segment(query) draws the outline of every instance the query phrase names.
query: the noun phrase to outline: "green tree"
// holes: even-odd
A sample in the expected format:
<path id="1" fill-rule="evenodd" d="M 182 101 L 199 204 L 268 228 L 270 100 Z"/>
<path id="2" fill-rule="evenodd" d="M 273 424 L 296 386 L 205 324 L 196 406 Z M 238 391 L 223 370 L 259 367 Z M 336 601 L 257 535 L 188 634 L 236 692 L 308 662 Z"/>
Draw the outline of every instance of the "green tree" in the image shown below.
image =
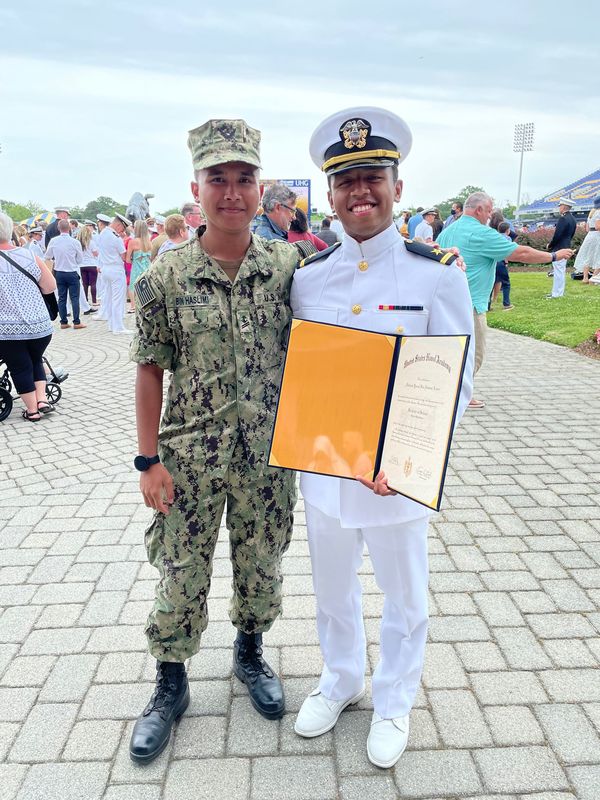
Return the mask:
<path id="1" fill-rule="evenodd" d="M 452 201 L 457 200 L 464 201 L 472 194 L 476 192 L 485 192 L 483 187 L 467 185 L 467 186 L 460 190 L 460 191 Z"/>
<path id="2" fill-rule="evenodd" d="M 459 201 L 464 202 L 472 193 L 477 192 L 485 191 L 482 187 L 467 185 L 460 190 L 455 196 L 435 204 L 435 207 L 439 210 L 441 218 L 444 219 L 450 214 L 451 207 L 454 202 Z"/>
<path id="3" fill-rule="evenodd" d="M 110 216 L 114 216 L 115 213 L 125 214 L 127 206 L 122 204 L 110 197 L 101 196 L 94 200 L 90 201 L 83 210 L 82 217 L 86 218 L 95 219 L 96 215 L 100 213 Z"/>
<path id="4" fill-rule="evenodd" d="M 19 223 L 34 215 L 42 212 L 45 209 L 37 203 L 32 201 L 30 201 L 25 204 L 14 203 L 12 201 L 0 199 L 0 206 L 3 212 L 7 214 L 13 221 Z"/>
<path id="5" fill-rule="evenodd" d="M 70 217 L 73 219 L 81 220 L 85 218 L 85 208 L 77 206 L 72 206 L 70 209 Z"/>
<path id="6" fill-rule="evenodd" d="M 159 213 L 163 216 L 165 217 L 169 216 L 173 214 L 180 214 L 181 210 L 181 208 L 179 207 L 175 207 L 168 210 L 161 212 L 157 212 Z"/>

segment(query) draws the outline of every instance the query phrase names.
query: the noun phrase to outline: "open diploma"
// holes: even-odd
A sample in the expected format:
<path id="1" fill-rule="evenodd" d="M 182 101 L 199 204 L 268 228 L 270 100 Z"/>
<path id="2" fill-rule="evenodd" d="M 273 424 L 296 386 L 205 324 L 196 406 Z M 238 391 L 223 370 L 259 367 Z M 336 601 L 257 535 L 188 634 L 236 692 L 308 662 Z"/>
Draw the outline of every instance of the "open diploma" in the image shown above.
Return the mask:
<path id="1" fill-rule="evenodd" d="M 389 486 L 400 494 L 434 510 L 439 510 L 469 339 L 469 335 L 404 336 L 360 330 L 323 323 L 293 319 L 292 323 L 269 459 L 270 466 L 354 479 L 358 474 L 371 480 L 381 469 L 385 472 Z"/>

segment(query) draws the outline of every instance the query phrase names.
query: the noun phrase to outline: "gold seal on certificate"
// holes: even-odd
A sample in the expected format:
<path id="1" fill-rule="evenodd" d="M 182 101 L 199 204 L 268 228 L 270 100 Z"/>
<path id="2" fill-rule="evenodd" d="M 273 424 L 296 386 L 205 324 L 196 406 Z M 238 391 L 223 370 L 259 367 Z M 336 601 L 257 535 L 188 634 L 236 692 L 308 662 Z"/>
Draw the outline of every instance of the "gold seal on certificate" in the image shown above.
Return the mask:
<path id="1" fill-rule="evenodd" d="M 360 475 L 370 479 L 382 469 L 388 478 L 388 486 L 404 496 L 435 510 L 439 510 L 469 339 L 469 335 L 405 336 L 358 330 L 319 322 L 293 320 L 289 341 L 269 460 L 271 466 L 349 478 Z"/>

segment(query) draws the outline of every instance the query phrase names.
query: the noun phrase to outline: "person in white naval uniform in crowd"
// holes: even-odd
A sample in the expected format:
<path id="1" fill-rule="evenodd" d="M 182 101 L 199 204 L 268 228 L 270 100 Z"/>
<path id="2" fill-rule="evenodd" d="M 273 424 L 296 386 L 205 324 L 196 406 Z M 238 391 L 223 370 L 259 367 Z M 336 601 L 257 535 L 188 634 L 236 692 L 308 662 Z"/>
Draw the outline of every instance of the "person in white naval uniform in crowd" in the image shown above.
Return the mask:
<path id="1" fill-rule="evenodd" d="M 97 299 L 100 304 L 100 308 L 98 314 L 95 318 L 97 320 L 106 321 L 106 306 L 102 303 L 103 291 L 103 283 L 101 271 L 98 268 L 97 277 L 97 282 L 96 287 Z M 99 253 L 100 249 L 99 240 L 103 230 L 107 228 L 113 220 L 109 216 L 100 213 L 96 215 L 98 232 L 94 244 Z"/>
<path id="2" fill-rule="evenodd" d="M 366 543 L 378 585 L 385 595 L 380 637 L 380 658 L 372 677 L 373 718 L 367 743 L 368 758 L 379 767 L 391 767 L 401 755 L 408 740 L 408 718 L 421 678 L 428 624 L 427 594 L 428 582 L 427 533 L 430 510 L 389 490 L 383 473 L 372 482 L 362 479 L 355 481 L 304 473 L 300 485 L 305 501 L 308 536 L 317 606 L 317 625 L 324 664 L 318 688 L 305 699 L 294 726 L 298 734 L 309 738 L 331 730 L 344 708 L 363 698 L 366 646 L 358 572 Z M 465 274 L 453 263 L 456 255 L 422 243 L 405 242 L 393 222 L 393 204 L 401 199 L 402 181 L 398 180 L 398 164 L 409 152 L 413 137 L 405 122 L 390 111 L 369 107 L 344 110 L 327 118 L 314 132 L 309 148 L 313 161 L 327 174 L 330 201 L 345 229 L 344 241 L 305 260 L 295 274 L 290 298 L 294 317 L 387 333 L 418 334 L 473 334 L 472 306 Z M 472 394 L 473 353 L 469 347 L 457 414 L 459 420 Z"/>
<path id="3" fill-rule="evenodd" d="M 117 212 L 112 222 L 103 229 L 98 237 L 97 243 L 99 252 L 98 261 L 98 271 L 102 276 L 101 318 L 106 319 L 109 328 L 113 334 L 123 334 L 132 333 L 124 325 L 124 320 L 126 296 L 126 278 L 124 266 L 126 251 L 121 235 L 125 231 L 129 220 Z"/>
<path id="4" fill-rule="evenodd" d="M 28 235 L 29 241 L 27 247 L 34 257 L 44 258 L 44 250 L 42 246 L 42 240 L 44 232 L 41 227 L 35 227 L 30 230 Z"/>

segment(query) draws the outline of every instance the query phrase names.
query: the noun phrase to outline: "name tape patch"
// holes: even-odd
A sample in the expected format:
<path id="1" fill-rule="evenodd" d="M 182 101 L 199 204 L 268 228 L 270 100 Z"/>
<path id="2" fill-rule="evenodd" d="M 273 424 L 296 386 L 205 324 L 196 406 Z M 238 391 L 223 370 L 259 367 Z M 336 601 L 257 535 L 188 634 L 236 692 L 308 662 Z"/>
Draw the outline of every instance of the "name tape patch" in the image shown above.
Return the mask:
<path id="1" fill-rule="evenodd" d="M 205 294 L 190 294 L 188 295 L 183 295 L 175 297 L 175 303 L 176 307 L 181 307 L 203 305 L 208 305 L 211 301 L 211 295 Z"/>

